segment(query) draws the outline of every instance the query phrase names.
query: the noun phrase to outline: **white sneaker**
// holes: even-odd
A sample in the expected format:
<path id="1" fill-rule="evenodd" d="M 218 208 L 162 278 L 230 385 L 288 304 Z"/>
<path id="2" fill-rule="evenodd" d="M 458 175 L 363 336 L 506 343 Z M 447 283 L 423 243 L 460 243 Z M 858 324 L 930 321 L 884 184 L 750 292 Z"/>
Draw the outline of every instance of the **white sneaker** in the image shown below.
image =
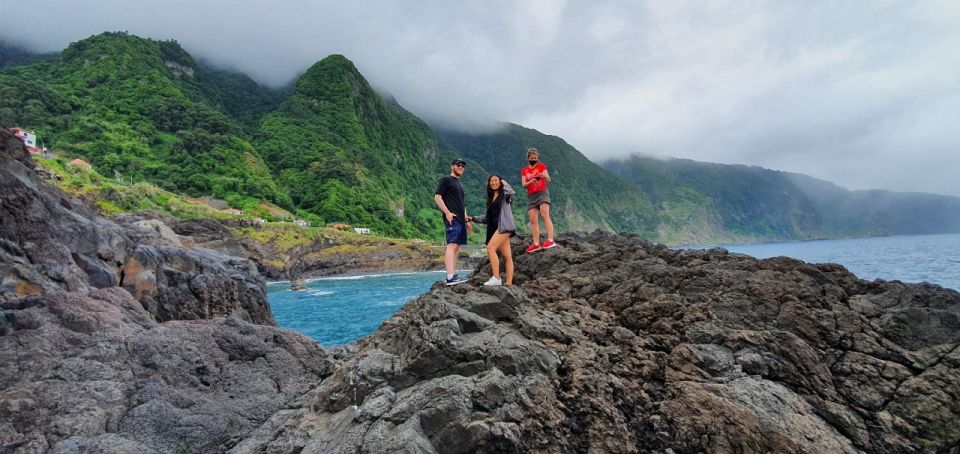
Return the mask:
<path id="1" fill-rule="evenodd" d="M 487 286 L 501 286 L 502 284 L 502 280 L 498 278 L 492 277 L 482 285 Z"/>

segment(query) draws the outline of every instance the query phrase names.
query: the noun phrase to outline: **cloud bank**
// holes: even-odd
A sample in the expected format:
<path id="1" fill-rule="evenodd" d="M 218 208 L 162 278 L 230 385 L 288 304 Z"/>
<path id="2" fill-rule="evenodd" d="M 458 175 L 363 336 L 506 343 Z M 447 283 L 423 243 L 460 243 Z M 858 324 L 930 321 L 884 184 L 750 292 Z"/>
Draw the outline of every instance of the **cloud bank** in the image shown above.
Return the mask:
<path id="1" fill-rule="evenodd" d="M 352 60 L 376 88 L 391 93 L 410 111 L 437 125 L 477 130 L 508 120 L 564 138 L 594 160 L 639 153 L 725 163 L 749 164 L 813 175 L 853 189 L 875 188 L 960 195 L 960 134 L 955 133 L 960 107 L 960 8 L 955 1 L 797 2 L 761 1 L 582 2 L 557 0 L 470 2 L 318 1 L 186 0 L 0 0 L 0 39 L 38 51 L 60 50 L 69 43 L 104 31 L 124 31 L 157 39 L 176 39 L 191 53 L 214 64 L 244 72 L 266 85 L 283 85 L 327 54 L 342 53 Z"/>

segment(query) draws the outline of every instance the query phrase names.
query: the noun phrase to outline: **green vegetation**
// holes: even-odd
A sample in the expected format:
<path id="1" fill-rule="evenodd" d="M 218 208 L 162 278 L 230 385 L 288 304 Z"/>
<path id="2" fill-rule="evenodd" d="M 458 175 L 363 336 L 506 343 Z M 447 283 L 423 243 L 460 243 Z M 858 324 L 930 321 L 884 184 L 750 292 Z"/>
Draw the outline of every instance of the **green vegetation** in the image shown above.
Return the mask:
<path id="1" fill-rule="evenodd" d="M 323 248 L 322 254 L 342 253 L 379 250 L 388 247 L 398 250 L 405 250 L 415 251 L 429 246 L 401 239 L 391 238 L 375 235 L 362 235 L 349 231 L 342 231 L 330 228 L 309 227 L 305 228 L 286 222 L 269 222 L 256 229 L 251 227 L 233 228 L 234 232 L 241 236 L 249 238 L 261 244 L 267 244 L 279 251 L 289 253 L 295 248 L 325 240 L 334 246 Z"/>
<path id="2" fill-rule="evenodd" d="M 661 159 L 634 156 L 622 161 L 609 161 L 603 164 L 608 170 L 642 189 L 658 207 L 658 214 L 663 221 L 662 236 L 668 239 L 691 238 L 707 241 L 744 241 L 800 239 L 901 234 L 917 234 L 960 231 L 960 198 L 926 194 L 895 193 L 886 191 L 849 191 L 828 182 L 801 175 L 748 166 L 714 164 L 682 159 Z"/>
<path id="3" fill-rule="evenodd" d="M 352 64 L 340 55 L 319 62 L 289 89 L 274 91 L 261 87 L 244 75 L 205 68 L 173 41 L 156 41 L 120 33 L 104 33 L 70 45 L 58 56 L 0 70 L 0 124 L 34 129 L 46 147 L 88 160 L 104 176 L 128 182 L 149 182 L 171 193 L 220 198 L 254 216 L 277 219 L 269 209 L 258 209 L 265 201 L 316 224 L 346 222 L 392 236 L 438 238 L 442 233 L 439 214 L 432 204 L 432 187 L 447 170 L 441 163 L 450 159 L 438 152 L 432 130 L 421 120 L 374 92 Z M 119 209 L 106 203 L 108 211 Z"/>
<path id="4" fill-rule="evenodd" d="M 450 152 L 483 164 L 484 168 L 507 179 L 519 194 L 513 210 L 518 226 L 527 224 L 526 205 L 526 194 L 520 183 L 520 171 L 526 163 L 526 150 L 535 146 L 540 152 L 541 160 L 547 165 L 554 183 L 550 185 L 552 217 L 558 230 L 593 230 L 599 228 L 609 230 L 639 233 L 651 238 L 655 236 L 658 219 L 653 207 L 644 192 L 616 177 L 589 160 L 573 147 L 558 137 L 545 135 L 535 130 L 508 123 L 499 132 L 477 135 L 448 131 L 439 131 L 441 147 Z M 474 176 L 482 179 L 477 191 L 482 192 L 487 175 L 482 169 L 473 169 Z M 472 205 L 474 211 L 482 208 L 482 198 L 479 206 Z"/>
<path id="5" fill-rule="evenodd" d="M 960 200 L 951 197 L 871 191 L 849 191 L 812 178 L 753 167 L 717 165 L 683 160 L 663 161 L 637 157 L 599 167 L 562 139 L 509 123 L 495 133 L 475 135 L 448 131 L 437 132 L 395 102 L 376 93 L 350 61 L 336 54 L 315 64 L 290 86 L 277 91 L 261 87 L 245 75 L 207 68 L 174 42 L 145 39 L 123 33 L 105 33 L 74 43 L 58 54 L 38 56 L 0 45 L 0 124 L 35 129 L 42 144 L 64 156 L 40 160 L 43 166 L 61 177 L 58 184 L 69 193 L 95 202 L 107 214 L 151 209 L 186 218 L 227 216 L 193 197 L 221 198 L 246 216 L 286 222 L 301 217 L 314 226 L 343 223 L 366 227 L 383 236 L 441 239 L 441 217 L 432 200 L 437 179 L 449 172 L 449 161 L 458 156 L 470 164 L 462 182 L 467 190 L 467 213 L 482 213 L 487 175 L 495 172 L 511 182 L 519 193 L 513 210 L 520 230 L 527 229 L 526 197 L 518 179 L 527 147 L 537 146 L 555 181 L 551 186 L 552 212 L 558 231 L 603 229 L 638 233 L 646 237 L 674 242 L 735 241 L 960 231 Z M 315 240 L 320 231 L 272 222 L 269 228 L 245 234 L 255 239 L 288 247 Z M 94 165 L 90 171 L 67 164 L 68 158 L 81 157 Z M 483 242 L 483 234 L 476 234 L 470 242 Z"/>
<path id="6" fill-rule="evenodd" d="M 50 158 L 35 158 L 40 167 L 59 177 L 52 182 L 65 192 L 79 198 L 92 201 L 106 214 L 114 214 L 149 210 L 165 213 L 175 217 L 186 219 L 222 219 L 230 217 L 209 206 L 195 202 L 145 182 L 126 184 L 104 177 L 95 170 L 72 164 L 63 155 Z"/>
<path id="7" fill-rule="evenodd" d="M 315 64 L 298 81 L 291 96 L 274 112 L 263 118 L 255 144 L 270 164 L 282 185 L 287 188 L 294 206 L 316 215 L 325 222 L 341 222 L 368 227 L 382 234 L 405 237 L 437 236 L 442 232 L 440 217 L 432 201 L 433 189 L 439 177 L 447 171 L 441 163 L 433 134 L 427 125 L 395 104 L 387 104 L 366 82 L 351 62 L 342 56 L 333 55 Z"/>
<path id="8" fill-rule="evenodd" d="M 243 136 L 241 125 L 209 102 L 210 93 L 216 91 L 197 79 L 198 65 L 176 42 L 148 40 L 122 33 L 105 33 L 70 45 L 57 57 L 5 69 L 0 74 L 0 124 L 35 128 L 46 147 L 85 157 L 105 175 L 152 182 L 167 190 L 195 195 L 212 195 L 221 199 L 234 194 L 262 198 L 283 205 L 290 205 L 285 193 L 279 189 L 259 155 Z"/>
<path id="9" fill-rule="evenodd" d="M 46 58 L 50 58 L 55 56 L 54 54 L 42 55 L 35 54 L 19 47 L 13 46 L 0 42 L 0 68 L 19 65 Z"/>
<path id="10" fill-rule="evenodd" d="M 259 243 L 271 245 L 280 250 L 287 250 L 300 245 L 309 244 L 320 238 L 323 229 L 317 228 L 304 228 L 288 222 L 271 222 L 266 224 L 260 229 L 254 229 L 249 227 L 240 229 L 235 229 L 235 233 L 252 239 Z"/>

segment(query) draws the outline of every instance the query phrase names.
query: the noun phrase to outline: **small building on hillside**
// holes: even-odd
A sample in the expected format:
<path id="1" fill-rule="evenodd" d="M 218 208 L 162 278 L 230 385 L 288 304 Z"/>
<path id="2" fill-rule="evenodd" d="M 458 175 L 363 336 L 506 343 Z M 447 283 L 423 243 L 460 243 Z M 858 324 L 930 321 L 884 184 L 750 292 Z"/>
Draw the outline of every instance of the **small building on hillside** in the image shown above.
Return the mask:
<path id="1" fill-rule="evenodd" d="M 239 216 L 243 214 L 242 210 L 231 208 L 227 208 L 225 209 L 221 209 L 220 212 L 222 213 Z"/>
<path id="2" fill-rule="evenodd" d="M 27 149 L 30 154 L 43 154 L 44 150 L 41 148 L 37 147 L 36 139 L 36 135 L 33 131 L 29 131 L 19 127 L 15 127 L 10 129 L 18 139 L 20 139 Z"/>
<path id="3" fill-rule="evenodd" d="M 353 229 L 355 233 L 363 235 L 367 235 L 371 233 L 370 229 L 368 228 L 360 227 L 356 227 Z"/>
<path id="4" fill-rule="evenodd" d="M 307 227 L 309 226 L 309 222 L 303 219 L 297 219 L 293 221 L 295 225 L 297 225 L 301 227 Z"/>

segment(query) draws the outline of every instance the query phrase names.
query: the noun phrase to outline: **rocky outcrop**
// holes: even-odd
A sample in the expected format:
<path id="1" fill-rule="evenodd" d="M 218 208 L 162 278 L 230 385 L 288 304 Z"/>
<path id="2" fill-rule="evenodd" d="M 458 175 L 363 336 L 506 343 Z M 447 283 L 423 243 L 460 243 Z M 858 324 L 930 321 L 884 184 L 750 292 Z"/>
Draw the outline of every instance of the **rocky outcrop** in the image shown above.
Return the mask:
<path id="1" fill-rule="evenodd" d="M 812 265 L 784 257 L 760 260 L 722 250 L 677 251 L 633 237 L 602 234 L 560 236 L 561 248 L 517 255 L 515 287 L 483 287 L 490 267 L 482 263 L 468 283 L 452 287 L 438 285 L 388 319 L 374 335 L 329 354 L 307 338 L 274 327 L 253 262 L 196 246 L 220 240 L 216 226 L 171 227 L 178 237 L 136 215 L 108 221 L 37 180 L 21 146 L 17 156 L 0 127 L 0 386 L 0 452 L 231 452 L 236 453 L 497 452 L 959 452 L 960 443 L 960 293 L 932 285 L 860 280 L 838 265 Z"/>
<path id="2" fill-rule="evenodd" d="M 57 290 L 83 291 L 93 288 L 115 286 L 118 282 L 119 269 L 126 258 L 127 240 L 121 228 L 115 224 L 95 217 L 85 205 L 42 183 L 33 170 L 34 165 L 22 144 L 5 128 L 0 128 L 0 270 L 3 274 L 1 299 Z"/>
<path id="3" fill-rule="evenodd" d="M 59 292 L 0 302 L 0 452 L 34 453 L 39 452 L 77 453 L 82 452 L 218 452 L 237 441 L 270 417 L 281 412 L 331 372 L 332 364 L 317 343 L 298 334 L 249 323 L 237 317 L 159 323 L 125 290 L 115 287 L 83 293 Z"/>
<path id="4" fill-rule="evenodd" d="M 34 164 L 21 143 L 6 128 L 0 127 L 0 271 L 4 275 L 0 285 L 0 300 L 57 291 L 86 292 L 94 289 L 121 286 L 129 290 L 157 320 L 197 319 L 233 315 L 254 323 L 275 324 L 265 296 L 263 279 L 249 260 L 208 250 L 180 248 L 179 238 L 161 221 L 139 217 L 122 217 L 116 222 L 100 218 L 94 209 L 45 184 L 33 170 Z"/>
<path id="5" fill-rule="evenodd" d="M 291 279 L 348 274 L 355 274 L 392 271 L 423 271 L 443 268 L 442 248 L 399 240 L 363 237 L 353 238 L 348 242 L 339 237 L 321 235 L 317 238 L 292 245 L 282 245 L 259 241 L 236 233 L 230 229 L 238 221 L 230 221 L 202 220 L 173 220 L 169 223 L 187 246 L 207 248 L 229 254 L 248 257 L 256 263 L 260 273 L 269 279 Z M 463 255 L 461 261 L 472 266 L 477 264 L 476 259 Z M 260 228 L 260 226 L 237 225 L 238 228 Z"/>
<path id="6" fill-rule="evenodd" d="M 517 256 L 516 287 L 483 287 L 489 268 L 480 268 L 468 284 L 452 287 L 437 286 L 392 317 L 312 393 L 310 407 L 275 417 L 239 444 L 233 452 L 862 452 L 924 452 L 957 450 L 960 437 L 960 295 L 933 285 L 860 281 L 838 265 L 812 265 L 786 258 L 759 260 L 721 250 L 679 252 L 632 237 L 597 234 L 561 237 L 561 248 Z"/>
<path id="7" fill-rule="evenodd" d="M 42 182 L 32 169 L 33 164 L 22 145 L 0 126 L 0 307 L 0 452 L 28 453 L 49 452 L 222 452 L 274 416 L 282 413 L 332 372 L 333 363 L 321 347 L 305 336 L 277 329 L 265 297 L 264 281 L 250 260 L 203 249 L 183 249 L 170 229 L 158 221 L 121 217 L 118 223 L 98 217 L 93 209 Z"/>
<path id="8" fill-rule="evenodd" d="M 259 275 L 253 262 L 244 258 L 223 255 L 210 250 L 138 245 L 132 252 L 123 269 L 121 286 L 131 292 L 158 321 L 204 319 L 222 316 L 235 315 L 253 323 L 276 325 L 275 321 L 267 304 L 263 278 Z"/>

